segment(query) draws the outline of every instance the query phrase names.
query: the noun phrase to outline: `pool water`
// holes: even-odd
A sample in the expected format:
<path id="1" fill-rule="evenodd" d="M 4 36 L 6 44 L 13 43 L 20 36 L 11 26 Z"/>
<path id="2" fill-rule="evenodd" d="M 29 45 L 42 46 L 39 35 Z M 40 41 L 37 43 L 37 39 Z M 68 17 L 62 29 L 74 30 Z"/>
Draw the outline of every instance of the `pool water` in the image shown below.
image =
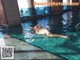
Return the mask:
<path id="1" fill-rule="evenodd" d="M 33 20 L 31 21 L 27 21 L 18 26 L 14 27 L 12 27 L 8 28 L 8 31 L 7 31 L 10 36 L 11 34 L 11 36 L 19 39 L 26 42 L 31 44 L 32 45 L 36 46 L 44 50 L 57 55 L 64 58 L 64 59 L 71 60 L 80 60 L 79 56 L 80 58 L 80 36 L 79 36 L 77 31 L 76 31 L 75 27 L 79 22 L 80 24 L 80 19 L 79 14 L 80 12 L 76 12 L 68 11 L 70 12 L 66 12 L 61 15 L 56 15 L 48 16 L 44 18 L 39 19 L 34 21 Z M 60 34 L 66 35 L 69 36 L 69 39 L 59 38 L 50 38 L 46 36 L 42 35 L 38 35 L 34 34 L 31 33 L 31 27 L 35 26 L 36 25 L 38 24 L 42 24 L 40 25 L 44 28 L 47 28 L 51 33 Z"/>

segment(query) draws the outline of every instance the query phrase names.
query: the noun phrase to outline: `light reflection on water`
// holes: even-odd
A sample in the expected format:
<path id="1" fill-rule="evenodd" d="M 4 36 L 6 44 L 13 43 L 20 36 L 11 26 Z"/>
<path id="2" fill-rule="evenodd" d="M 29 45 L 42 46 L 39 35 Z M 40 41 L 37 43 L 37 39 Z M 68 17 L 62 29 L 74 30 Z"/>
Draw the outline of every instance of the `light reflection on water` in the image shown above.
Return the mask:
<path id="1" fill-rule="evenodd" d="M 48 28 L 49 30 L 49 18 L 48 17 L 41 20 L 40 18 L 37 22 L 39 24 L 44 28 Z"/>
<path id="2" fill-rule="evenodd" d="M 62 31 L 63 30 L 64 32 L 68 32 L 66 31 L 70 29 L 70 27 L 71 23 L 72 25 L 72 16 L 73 18 L 72 13 L 71 11 L 69 12 L 67 12 L 62 15 L 63 19 L 62 21 L 63 27 Z"/>

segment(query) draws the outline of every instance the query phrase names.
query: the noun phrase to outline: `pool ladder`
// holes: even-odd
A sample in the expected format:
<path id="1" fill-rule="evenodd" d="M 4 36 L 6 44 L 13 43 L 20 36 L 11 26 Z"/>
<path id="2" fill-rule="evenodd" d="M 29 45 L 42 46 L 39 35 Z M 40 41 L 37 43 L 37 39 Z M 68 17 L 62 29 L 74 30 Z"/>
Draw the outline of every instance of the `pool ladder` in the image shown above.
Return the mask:
<path id="1" fill-rule="evenodd" d="M 77 32 L 80 34 L 80 23 L 78 23 L 75 27 Z"/>

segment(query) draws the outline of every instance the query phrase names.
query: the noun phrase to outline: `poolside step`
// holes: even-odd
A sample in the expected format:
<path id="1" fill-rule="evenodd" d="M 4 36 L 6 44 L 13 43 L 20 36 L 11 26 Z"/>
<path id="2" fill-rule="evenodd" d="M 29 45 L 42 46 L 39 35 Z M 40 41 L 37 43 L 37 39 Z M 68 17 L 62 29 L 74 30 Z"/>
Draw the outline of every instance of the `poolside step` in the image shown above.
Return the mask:
<path id="1" fill-rule="evenodd" d="M 62 59 L 54 55 L 47 52 L 15 52 L 15 59 L 33 59 L 34 60 L 39 59 L 43 60 L 41 59 L 47 60 L 45 59 L 50 60 L 57 59 L 58 60 L 62 60 Z"/>

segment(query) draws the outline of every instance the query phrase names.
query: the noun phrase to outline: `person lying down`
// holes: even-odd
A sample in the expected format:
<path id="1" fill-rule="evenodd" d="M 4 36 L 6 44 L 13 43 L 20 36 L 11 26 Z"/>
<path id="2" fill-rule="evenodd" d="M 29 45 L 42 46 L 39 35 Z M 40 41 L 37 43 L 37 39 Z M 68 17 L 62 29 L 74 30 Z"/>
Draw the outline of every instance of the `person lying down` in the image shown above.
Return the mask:
<path id="1" fill-rule="evenodd" d="M 32 30 L 34 33 L 39 34 L 43 34 L 49 37 L 58 38 L 68 38 L 68 36 L 56 34 L 52 34 L 47 30 L 49 29 L 43 28 L 39 25 L 37 25 L 33 27 Z"/>

